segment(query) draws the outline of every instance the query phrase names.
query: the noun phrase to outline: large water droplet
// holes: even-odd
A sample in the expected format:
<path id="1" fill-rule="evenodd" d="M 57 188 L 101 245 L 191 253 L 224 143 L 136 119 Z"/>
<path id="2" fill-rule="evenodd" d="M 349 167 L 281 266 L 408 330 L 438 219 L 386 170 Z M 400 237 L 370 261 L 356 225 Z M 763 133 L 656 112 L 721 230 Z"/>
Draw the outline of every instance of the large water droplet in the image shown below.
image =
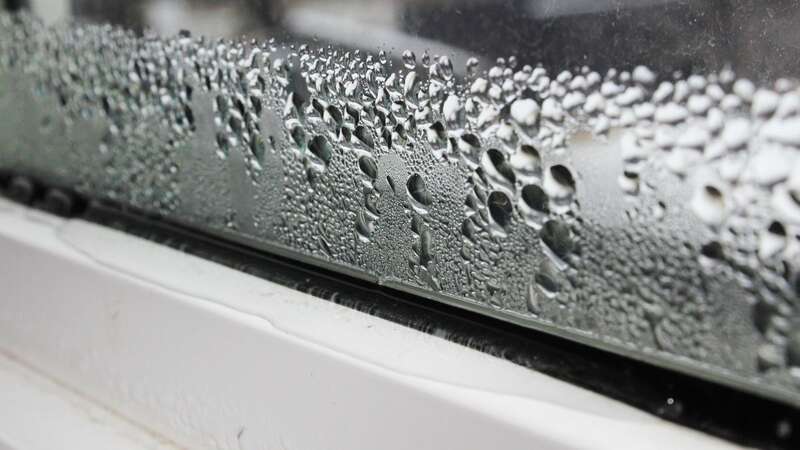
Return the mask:
<path id="1" fill-rule="evenodd" d="M 506 228 L 510 224 L 513 211 L 513 206 L 508 196 L 504 192 L 498 191 L 494 191 L 489 194 L 487 204 L 491 216 L 495 223 L 502 228 Z"/>
<path id="2" fill-rule="evenodd" d="M 574 247 L 574 244 L 569 226 L 558 220 L 548 220 L 541 229 L 540 234 L 542 241 L 552 253 L 562 259 L 571 253 Z"/>
<path id="3" fill-rule="evenodd" d="M 408 179 L 406 184 L 408 193 L 409 195 L 415 202 L 424 207 L 430 206 L 433 200 L 431 195 L 427 189 L 425 182 L 419 174 L 412 174 Z"/>
<path id="4" fill-rule="evenodd" d="M 484 154 L 482 161 L 482 167 L 489 178 L 495 183 L 508 188 L 513 188 L 516 178 L 513 170 L 503 153 L 496 149 L 489 149 Z"/>
<path id="5" fill-rule="evenodd" d="M 413 51 L 407 49 L 403 51 L 401 58 L 405 67 L 410 70 L 414 70 L 416 66 L 416 57 Z"/>
<path id="6" fill-rule="evenodd" d="M 317 135 L 309 142 L 308 147 L 312 154 L 313 154 L 326 165 L 330 163 L 333 155 L 333 151 L 331 146 L 327 139 L 323 136 Z"/>
<path id="7" fill-rule="evenodd" d="M 576 189 L 576 183 L 571 171 L 566 167 L 562 165 L 553 165 L 546 172 L 543 188 L 548 195 L 553 201 L 553 208 L 559 212 L 566 212 L 571 206 Z"/>
<path id="8" fill-rule="evenodd" d="M 378 169 L 377 164 L 373 158 L 366 155 L 360 157 L 358 162 L 360 170 L 371 179 L 374 180 L 377 178 Z"/>
<path id="9" fill-rule="evenodd" d="M 517 150 L 510 158 L 509 162 L 515 173 L 521 178 L 531 181 L 535 180 L 538 181 L 541 176 L 541 159 L 538 151 L 533 146 L 527 145 L 522 145 Z"/>

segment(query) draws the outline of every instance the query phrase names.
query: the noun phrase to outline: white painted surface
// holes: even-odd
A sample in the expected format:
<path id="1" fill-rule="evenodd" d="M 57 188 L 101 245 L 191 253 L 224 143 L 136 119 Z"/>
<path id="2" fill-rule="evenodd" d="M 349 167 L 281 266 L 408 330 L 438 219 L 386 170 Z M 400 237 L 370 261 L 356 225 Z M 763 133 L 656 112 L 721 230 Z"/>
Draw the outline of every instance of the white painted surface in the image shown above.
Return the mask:
<path id="1" fill-rule="evenodd" d="M 614 401 L 504 361 L 125 234 L 81 221 L 66 221 L 6 204 L 0 204 L 0 335 L 0 348 L 52 377 L 138 423 L 190 448 L 305 450 L 606 448 L 730 448 L 729 444 L 661 420 Z"/>
<path id="2" fill-rule="evenodd" d="M 105 409 L 44 377 L 0 353 L 0 450 L 50 450 L 58 448 L 120 450 L 175 450 L 179 448 L 164 439 L 144 431 Z"/>

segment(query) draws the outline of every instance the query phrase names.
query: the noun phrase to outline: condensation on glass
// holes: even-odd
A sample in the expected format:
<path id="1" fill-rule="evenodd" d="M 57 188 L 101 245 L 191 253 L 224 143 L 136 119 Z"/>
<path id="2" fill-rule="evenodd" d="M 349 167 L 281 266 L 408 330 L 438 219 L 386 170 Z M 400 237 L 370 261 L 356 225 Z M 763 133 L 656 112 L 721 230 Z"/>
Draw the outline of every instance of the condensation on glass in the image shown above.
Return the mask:
<path id="1" fill-rule="evenodd" d="M 800 34 L 800 3 L 792 1 L 379 1 L 141 1 L 29 1 L 31 12 L 2 13 L 0 26 L 0 168 L 33 175 L 92 197 L 116 201 L 222 236 L 396 288 L 747 389 L 800 406 L 800 157 Z"/>

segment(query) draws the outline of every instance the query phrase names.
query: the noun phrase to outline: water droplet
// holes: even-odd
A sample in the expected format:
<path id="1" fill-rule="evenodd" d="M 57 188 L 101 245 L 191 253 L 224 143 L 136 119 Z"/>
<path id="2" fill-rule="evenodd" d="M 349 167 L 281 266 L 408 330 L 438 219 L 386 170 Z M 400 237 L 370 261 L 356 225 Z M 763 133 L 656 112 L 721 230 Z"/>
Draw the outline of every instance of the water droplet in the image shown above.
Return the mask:
<path id="1" fill-rule="evenodd" d="M 548 220 L 543 226 L 540 232 L 540 237 L 542 241 L 553 254 L 562 259 L 568 255 L 573 251 L 574 245 L 569 227 L 559 220 Z"/>
<path id="2" fill-rule="evenodd" d="M 330 144 L 326 138 L 320 135 L 316 136 L 309 142 L 308 147 L 310 151 L 327 165 L 330 161 L 333 153 L 332 148 Z"/>
<path id="3" fill-rule="evenodd" d="M 360 125 L 355 128 L 354 132 L 354 136 L 362 143 L 367 147 L 371 149 L 375 148 L 374 141 L 371 130 L 364 126 Z"/>
<path id="4" fill-rule="evenodd" d="M 539 268 L 534 276 L 534 281 L 538 289 L 546 298 L 551 299 L 555 298 L 561 289 L 561 287 L 557 277 L 557 269 L 548 261 L 543 261 Z"/>
<path id="5" fill-rule="evenodd" d="M 360 170 L 371 179 L 374 180 L 377 178 L 378 169 L 377 164 L 373 158 L 366 155 L 362 155 L 358 161 Z"/>
<path id="6" fill-rule="evenodd" d="M 529 180 L 539 180 L 541 176 L 541 158 L 538 151 L 533 146 L 527 145 L 521 145 L 514 154 L 510 157 L 509 163 L 517 175 L 521 178 Z"/>
<path id="7" fill-rule="evenodd" d="M 777 221 L 773 221 L 766 230 L 762 232 L 759 240 L 758 255 L 761 260 L 768 260 L 780 252 L 783 251 L 787 244 L 787 233 L 784 225 Z"/>
<path id="8" fill-rule="evenodd" d="M 491 216 L 495 223 L 502 228 L 506 228 L 510 223 L 513 210 L 513 206 L 509 198 L 505 193 L 498 191 L 494 191 L 489 194 L 487 204 Z"/>
<path id="9" fill-rule="evenodd" d="M 424 207 L 429 207 L 432 203 L 432 197 L 428 190 L 422 177 L 418 174 L 412 174 L 408 179 L 406 184 L 408 193 L 409 195 L 415 202 Z"/>
<path id="10" fill-rule="evenodd" d="M 618 179 L 618 183 L 623 192 L 628 195 L 634 196 L 638 195 L 639 191 L 639 183 L 640 185 L 639 174 L 625 171 Z"/>
<path id="11" fill-rule="evenodd" d="M 493 182 L 505 187 L 512 188 L 516 180 L 515 174 L 511 166 L 503 153 L 496 149 L 489 149 L 484 154 L 482 161 L 482 166 L 487 175 Z"/>
<path id="12" fill-rule="evenodd" d="M 407 49 L 407 50 L 403 51 L 402 56 L 402 60 L 405 67 L 410 70 L 414 70 L 416 66 L 416 57 L 413 51 Z"/>
<path id="13" fill-rule="evenodd" d="M 576 190 L 575 180 L 570 170 L 566 167 L 562 165 L 553 165 L 547 170 L 544 182 L 543 187 L 548 196 L 553 200 L 554 204 L 560 212 L 570 207 Z"/>
<path id="14" fill-rule="evenodd" d="M 540 108 L 534 99 L 520 99 L 513 102 L 510 108 L 511 117 L 520 125 L 528 127 L 536 125 L 538 119 Z"/>
<path id="15" fill-rule="evenodd" d="M 397 190 L 396 187 L 394 180 L 390 175 L 387 175 L 386 178 L 387 183 L 392 192 L 392 193 L 397 194 Z"/>
<path id="16" fill-rule="evenodd" d="M 722 224 L 727 216 L 727 207 L 724 195 L 715 185 L 706 185 L 697 189 L 694 194 L 690 203 L 691 208 L 695 215 L 705 223 L 710 226 L 718 226 Z"/>
<path id="17" fill-rule="evenodd" d="M 428 50 L 425 50 L 421 58 L 421 62 L 424 68 L 425 67 L 429 67 L 431 62 L 430 57 Z"/>
<path id="18" fill-rule="evenodd" d="M 465 69 L 466 67 L 466 75 L 471 78 L 476 76 L 478 72 L 479 66 L 479 61 L 476 57 L 471 57 L 467 59 Z"/>
<path id="19" fill-rule="evenodd" d="M 451 61 L 449 57 L 445 55 L 443 55 L 438 58 L 437 63 L 438 68 L 442 78 L 446 80 L 450 80 L 453 76 L 453 66 Z"/>

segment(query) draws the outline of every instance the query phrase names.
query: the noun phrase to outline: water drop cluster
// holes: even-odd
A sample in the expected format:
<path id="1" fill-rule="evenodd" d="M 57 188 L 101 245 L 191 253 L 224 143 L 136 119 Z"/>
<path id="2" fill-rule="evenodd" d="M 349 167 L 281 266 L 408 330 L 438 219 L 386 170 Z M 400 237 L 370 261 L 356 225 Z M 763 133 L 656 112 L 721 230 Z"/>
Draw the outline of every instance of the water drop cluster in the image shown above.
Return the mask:
<path id="1" fill-rule="evenodd" d="M 800 399 L 800 240 L 800 87 L 784 78 L 760 87 L 728 70 L 707 74 L 657 74 L 643 66 L 599 72 L 585 66 L 557 72 L 501 57 L 485 71 L 476 57 L 456 68 L 448 55 L 350 51 L 333 46 L 254 41 L 211 40 L 182 33 L 175 36 L 138 35 L 112 26 L 65 24 L 49 29 L 27 15 L 0 15 L 0 112 L 0 167 L 47 177 L 94 197 L 109 199 L 235 239 L 512 320 L 652 358 L 783 389 Z"/>

